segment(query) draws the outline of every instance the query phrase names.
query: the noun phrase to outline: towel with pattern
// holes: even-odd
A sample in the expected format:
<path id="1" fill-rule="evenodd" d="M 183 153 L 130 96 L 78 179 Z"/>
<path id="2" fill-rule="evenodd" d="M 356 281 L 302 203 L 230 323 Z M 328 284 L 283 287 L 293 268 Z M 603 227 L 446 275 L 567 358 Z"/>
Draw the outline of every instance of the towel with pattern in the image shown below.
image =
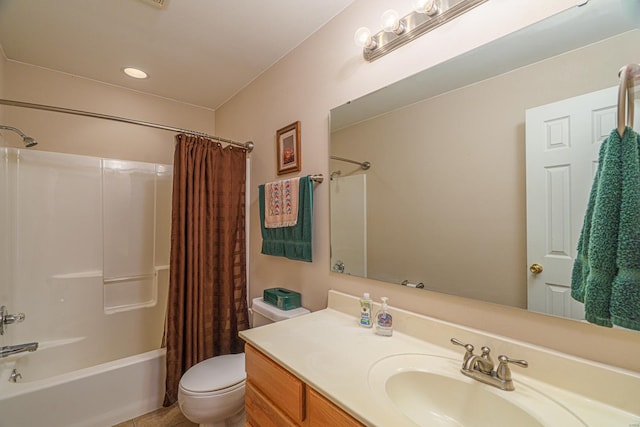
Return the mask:
<path id="1" fill-rule="evenodd" d="M 298 213 L 299 185 L 300 177 L 276 181 L 265 184 L 265 213 L 264 226 L 267 228 L 291 227 L 297 224 Z"/>

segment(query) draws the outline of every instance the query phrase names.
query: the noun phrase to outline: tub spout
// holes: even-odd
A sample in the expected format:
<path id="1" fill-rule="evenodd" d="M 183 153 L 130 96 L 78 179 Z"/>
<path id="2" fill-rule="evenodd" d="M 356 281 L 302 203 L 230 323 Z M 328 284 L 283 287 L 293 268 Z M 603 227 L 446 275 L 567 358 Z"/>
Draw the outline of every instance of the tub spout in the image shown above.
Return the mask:
<path id="1" fill-rule="evenodd" d="M 30 343 L 21 344 L 10 346 L 6 346 L 0 347 L 0 358 L 7 357 L 16 354 L 24 352 L 32 352 L 37 350 L 38 346 L 38 342 L 32 342 Z"/>

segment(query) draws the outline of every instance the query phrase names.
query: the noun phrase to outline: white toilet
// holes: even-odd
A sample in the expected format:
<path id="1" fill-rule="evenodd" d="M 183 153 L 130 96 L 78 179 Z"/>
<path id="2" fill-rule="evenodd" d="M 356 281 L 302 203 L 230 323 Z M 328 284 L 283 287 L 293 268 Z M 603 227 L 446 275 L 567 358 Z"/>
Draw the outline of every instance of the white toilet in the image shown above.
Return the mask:
<path id="1" fill-rule="evenodd" d="M 182 377 L 180 381 L 178 395 L 178 404 L 184 416 L 194 423 L 199 423 L 201 427 L 239 427 L 244 425 L 245 419 L 244 408 L 245 382 L 246 378 L 244 353 L 218 356 L 203 361 L 191 367 Z M 251 326 L 256 327 L 310 313 L 305 307 L 285 311 L 264 302 L 262 297 L 254 298 L 250 312 Z"/>

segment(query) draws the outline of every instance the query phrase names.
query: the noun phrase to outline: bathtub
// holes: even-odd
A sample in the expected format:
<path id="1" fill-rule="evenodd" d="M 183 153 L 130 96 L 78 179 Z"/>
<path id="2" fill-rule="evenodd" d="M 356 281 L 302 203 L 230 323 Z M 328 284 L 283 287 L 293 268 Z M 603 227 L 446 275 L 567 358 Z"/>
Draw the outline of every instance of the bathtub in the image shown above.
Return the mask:
<path id="1" fill-rule="evenodd" d="M 117 424 L 161 407 L 164 398 L 165 350 L 159 349 L 97 365 L 62 373 L 56 365 L 59 355 L 47 363 L 35 363 L 33 371 L 29 372 L 29 358 L 45 357 L 48 351 L 74 347 L 59 343 L 44 343 L 39 351 L 8 357 L 0 362 L 0 427 L 32 427 L 36 426 L 63 427 L 105 427 Z M 14 367 L 23 376 L 16 384 L 8 381 Z M 78 339 L 64 340 L 63 344 L 73 343 Z"/>

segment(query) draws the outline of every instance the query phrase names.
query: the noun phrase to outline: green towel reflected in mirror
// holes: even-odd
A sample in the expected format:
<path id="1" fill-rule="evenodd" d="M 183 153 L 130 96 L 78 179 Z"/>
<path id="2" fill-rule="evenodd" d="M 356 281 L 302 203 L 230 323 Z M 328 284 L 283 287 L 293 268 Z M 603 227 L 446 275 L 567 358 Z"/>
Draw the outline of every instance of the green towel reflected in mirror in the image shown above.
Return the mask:
<path id="1" fill-rule="evenodd" d="M 603 143 L 599 155 L 599 163 L 590 195 L 572 274 L 572 298 L 585 303 L 585 315 L 589 322 L 608 327 L 615 325 L 640 331 L 640 159 L 637 133 L 627 126 L 621 139 L 616 129 Z"/>

